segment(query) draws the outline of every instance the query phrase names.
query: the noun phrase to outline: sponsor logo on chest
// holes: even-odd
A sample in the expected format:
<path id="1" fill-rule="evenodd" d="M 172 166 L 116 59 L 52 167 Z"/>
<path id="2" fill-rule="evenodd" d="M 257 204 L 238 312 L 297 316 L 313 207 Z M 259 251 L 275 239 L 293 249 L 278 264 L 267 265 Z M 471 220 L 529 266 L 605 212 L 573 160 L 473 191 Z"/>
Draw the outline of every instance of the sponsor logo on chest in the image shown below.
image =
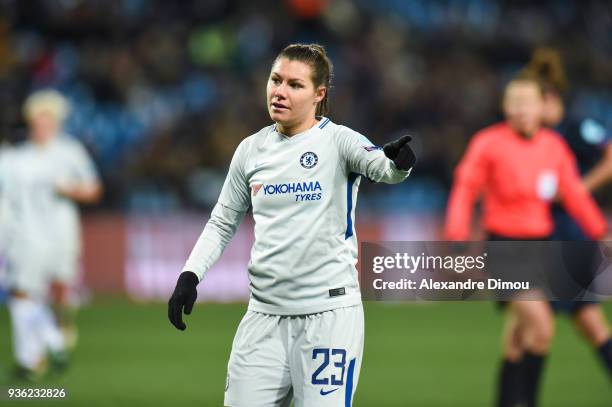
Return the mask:
<path id="1" fill-rule="evenodd" d="M 294 202 L 315 201 L 321 200 L 323 189 L 319 180 L 315 179 L 313 180 L 277 183 L 272 182 L 268 183 L 256 183 L 251 185 L 251 194 L 253 198 L 257 196 L 262 196 L 273 198 L 288 195 L 294 195 Z M 306 151 L 299 156 L 299 165 L 307 170 L 314 168 L 319 162 L 319 158 L 317 154 L 311 151 Z M 260 167 L 256 163 L 255 168 Z"/>
<path id="2" fill-rule="evenodd" d="M 308 201 L 313 201 L 320 200 L 322 195 L 323 190 L 319 181 L 316 180 L 312 181 L 307 181 L 271 184 L 253 184 L 251 188 L 253 198 L 263 189 L 263 196 L 269 196 L 295 194 L 295 202 Z"/>

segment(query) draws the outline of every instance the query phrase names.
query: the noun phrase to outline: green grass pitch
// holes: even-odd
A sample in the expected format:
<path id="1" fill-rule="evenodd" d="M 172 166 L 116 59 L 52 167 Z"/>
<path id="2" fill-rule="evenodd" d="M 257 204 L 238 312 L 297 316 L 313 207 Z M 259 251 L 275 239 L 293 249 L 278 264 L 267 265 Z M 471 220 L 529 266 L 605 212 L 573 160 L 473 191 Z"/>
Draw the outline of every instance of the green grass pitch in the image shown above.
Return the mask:
<path id="1" fill-rule="evenodd" d="M 69 393 L 68 400 L 20 402 L 0 401 L 0 405 L 139 406 L 167 406 L 174 405 L 222 406 L 226 367 L 234 332 L 246 308 L 246 304 L 199 304 L 187 319 L 188 331 L 178 332 L 167 322 L 165 304 L 144 305 L 108 299 L 97 301 L 81 310 L 78 317 L 80 340 L 69 371 L 62 377 L 43 381 L 34 387 L 64 387 Z M 491 406 L 499 357 L 502 316 L 490 302 L 411 304 L 365 303 L 366 337 L 362 372 L 354 402 L 354 406 Z M 555 343 L 546 368 L 541 397 L 542 406 L 612 406 L 612 391 L 609 380 L 592 351 L 577 335 L 565 317 L 558 317 Z M 10 341 L 10 326 L 6 307 L 0 307 L 0 367 L 6 371 L 12 364 Z M 606 304 L 607 315 L 612 317 L 612 304 Z"/>

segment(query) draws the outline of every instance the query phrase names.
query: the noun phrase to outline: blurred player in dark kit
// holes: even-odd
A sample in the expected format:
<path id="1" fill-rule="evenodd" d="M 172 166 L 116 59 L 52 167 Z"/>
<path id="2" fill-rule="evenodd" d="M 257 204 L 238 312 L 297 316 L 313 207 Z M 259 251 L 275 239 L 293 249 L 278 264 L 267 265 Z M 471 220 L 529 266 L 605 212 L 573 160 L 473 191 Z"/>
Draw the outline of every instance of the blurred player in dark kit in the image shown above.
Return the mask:
<path id="1" fill-rule="evenodd" d="M 576 157 L 579 170 L 582 175 L 585 187 L 592 192 L 602 188 L 612 179 L 612 145 L 604 127 L 592 119 L 574 120 L 566 119 L 563 95 L 567 88 L 567 80 L 559 54 L 551 49 L 540 49 L 535 52 L 532 59 L 525 69 L 526 74 L 536 76 L 541 84 L 544 94 L 543 124 L 552 128 L 558 128 Z M 601 306 L 597 302 L 556 301 L 551 303 L 555 311 L 561 311 L 570 315 L 576 327 L 596 350 L 612 378 L 612 341 L 607 321 Z M 590 239 L 579 225 L 567 213 L 561 205 L 555 204 L 553 208 L 555 227 L 552 239 L 563 241 L 582 241 Z M 591 272 L 581 259 L 575 264 L 568 261 L 568 265 L 576 270 L 571 270 L 586 287 L 591 281 L 593 276 L 585 275 Z M 592 249 L 597 250 L 595 242 Z"/>

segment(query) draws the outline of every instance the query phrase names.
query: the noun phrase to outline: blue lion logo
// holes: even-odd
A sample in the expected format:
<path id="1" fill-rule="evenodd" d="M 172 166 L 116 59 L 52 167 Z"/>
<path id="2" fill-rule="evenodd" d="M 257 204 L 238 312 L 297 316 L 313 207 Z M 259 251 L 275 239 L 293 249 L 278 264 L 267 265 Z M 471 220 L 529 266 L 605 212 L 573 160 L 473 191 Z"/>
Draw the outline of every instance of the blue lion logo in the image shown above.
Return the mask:
<path id="1" fill-rule="evenodd" d="M 301 156 L 300 160 L 300 164 L 305 168 L 309 169 L 315 166 L 318 162 L 318 156 L 313 152 L 306 152 Z"/>

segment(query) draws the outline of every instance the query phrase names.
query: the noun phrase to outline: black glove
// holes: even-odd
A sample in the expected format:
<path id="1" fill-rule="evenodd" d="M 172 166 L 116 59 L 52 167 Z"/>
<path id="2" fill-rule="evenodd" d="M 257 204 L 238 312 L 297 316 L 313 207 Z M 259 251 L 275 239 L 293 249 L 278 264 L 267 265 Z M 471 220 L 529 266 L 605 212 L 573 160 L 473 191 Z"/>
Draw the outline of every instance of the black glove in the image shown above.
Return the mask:
<path id="1" fill-rule="evenodd" d="M 180 274 L 174 291 L 168 302 L 168 317 L 171 323 L 179 330 L 185 330 L 186 326 L 182 319 L 182 314 L 183 310 L 186 315 L 190 315 L 192 311 L 197 295 L 196 287 L 199 282 L 199 280 L 195 273 L 187 271 Z"/>
<path id="2" fill-rule="evenodd" d="M 416 156 L 414 152 L 407 143 L 413 139 L 410 135 L 405 135 L 396 140 L 388 143 L 383 146 L 383 150 L 386 156 L 393 161 L 398 169 L 403 170 L 407 170 L 413 167 L 416 162 Z"/>

